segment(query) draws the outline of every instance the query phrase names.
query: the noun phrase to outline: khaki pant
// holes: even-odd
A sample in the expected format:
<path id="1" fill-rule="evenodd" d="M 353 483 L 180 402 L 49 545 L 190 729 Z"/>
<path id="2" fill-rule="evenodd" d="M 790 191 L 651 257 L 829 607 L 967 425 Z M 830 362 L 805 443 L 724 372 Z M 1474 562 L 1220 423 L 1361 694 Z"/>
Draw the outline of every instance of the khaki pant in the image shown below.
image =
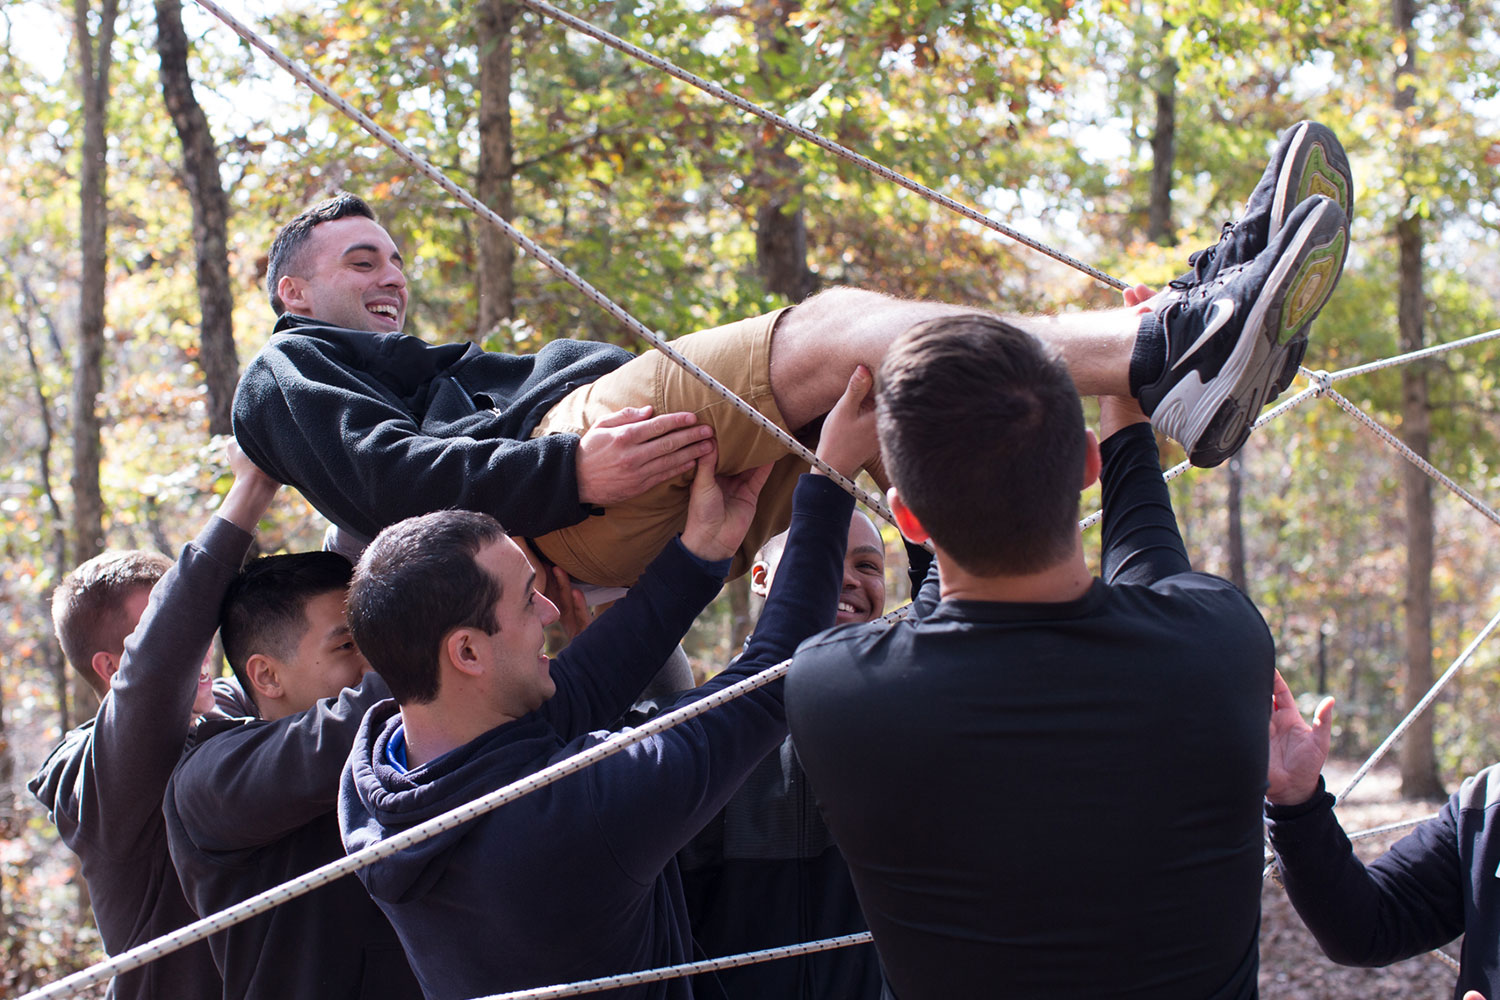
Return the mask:
<path id="1" fill-rule="evenodd" d="M 809 467 L 723 398 L 655 349 L 563 397 L 543 418 L 531 436 L 561 433 L 581 435 L 605 415 L 628 406 L 652 405 L 655 415 L 688 410 L 713 427 L 718 450 L 717 474 L 729 476 L 772 461 L 776 463 L 761 494 L 755 518 L 733 563 L 732 576 L 747 571 L 759 546 L 788 526 L 795 481 Z M 660 550 L 684 528 L 692 475 L 691 471 L 577 524 L 531 540 L 541 554 L 580 581 L 603 586 L 630 586 Z M 769 365 L 772 331 L 783 309 L 772 313 L 674 339 L 672 346 L 780 427 L 788 431 L 771 393 Z"/>

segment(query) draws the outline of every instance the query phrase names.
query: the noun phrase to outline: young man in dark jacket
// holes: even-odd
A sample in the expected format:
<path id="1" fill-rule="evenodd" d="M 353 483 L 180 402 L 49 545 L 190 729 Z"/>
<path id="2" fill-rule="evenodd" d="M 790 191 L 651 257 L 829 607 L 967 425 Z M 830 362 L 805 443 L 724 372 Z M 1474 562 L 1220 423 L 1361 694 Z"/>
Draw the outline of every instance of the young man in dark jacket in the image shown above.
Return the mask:
<path id="1" fill-rule="evenodd" d="M 354 644 L 343 613 L 351 565 L 335 552 L 266 556 L 247 565 L 224 600 L 222 632 L 226 654 L 242 687 L 251 694 L 259 717 L 206 722 L 167 786 L 164 810 L 171 855 L 190 903 L 204 917 L 343 856 L 335 812 L 339 777 L 363 712 L 389 694 Z M 421 996 L 393 930 L 357 880 L 345 877 L 210 937 L 209 946 L 223 978 L 225 1000 L 408 1000 Z"/>
<path id="2" fill-rule="evenodd" d="M 446 511 L 398 524 L 380 535 L 363 556 L 350 597 L 350 623 L 366 654 L 390 681 L 395 700 L 371 710 L 343 783 L 340 816 L 351 853 L 604 740 L 602 729 L 619 716 L 718 587 L 753 513 L 754 495 L 767 470 L 716 485 L 710 458 L 700 463 L 684 532 L 665 549 L 629 594 L 580 634 L 552 664 L 541 654 L 543 626 L 556 616 L 520 551 L 490 517 Z M 751 767 L 785 736 L 779 683 L 772 683 L 432 840 L 360 871 L 365 883 L 395 925 L 429 997 L 472 996 L 668 965 L 690 958 L 690 930 L 674 853 L 720 808 Z M 823 476 L 806 476 L 798 485 L 785 567 L 749 649 L 737 665 L 677 703 L 698 699 L 785 658 L 802 638 L 833 622 L 851 498 Z M 863 369 L 830 419 L 819 454 L 847 475 L 875 453 L 870 413 L 857 409 L 870 384 Z M 611 993 L 630 997 L 691 997 L 689 984 L 681 979 Z"/>
<path id="3" fill-rule="evenodd" d="M 757 765 L 721 812 L 678 855 L 695 943 L 706 958 L 714 958 L 868 930 L 845 861 L 822 818 L 790 738 Z M 883 982 L 873 944 L 865 944 L 808 955 L 723 969 L 700 976 L 694 987 L 702 998 L 723 994 L 731 1000 L 827 1000 L 879 1000 Z M 871 518 L 856 510 L 850 521 L 835 625 L 870 622 L 885 614 L 885 544 Z M 752 592 L 764 598 L 780 572 L 785 536 L 781 534 L 762 547 L 751 569 Z M 907 546 L 912 567 L 920 566 L 913 587 L 921 582 L 932 557 L 920 546 Z"/>
<path id="4" fill-rule="evenodd" d="M 878 408 L 882 452 L 895 484 L 889 498 L 903 534 L 935 545 L 936 564 L 909 617 L 887 628 L 859 624 L 833 629 L 799 647 L 786 686 L 791 734 L 822 811 L 850 867 L 893 996 L 906 1000 L 988 996 L 1065 998 L 1150 997 L 1156 1000 L 1250 1000 L 1256 991 L 1265 741 L 1274 651 L 1269 631 L 1253 605 L 1227 581 L 1192 571 L 1173 517 L 1150 426 L 1131 400 L 1102 400 L 1103 449 L 1085 427 L 1080 402 L 1066 373 L 1032 337 L 988 316 L 924 323 L 892 348 L 879 375 Z M 1078 526 L 1079 492 L 1098 478 L 1103 462 L 1103 579 L 1090 575 Z"/>
<path id="5" fill-rule="evenodd" d="M 1361 863 L 1333 812 L 1334 796 L 1327 791 L 1321 772 L 1328 754 L 1334 699 L 1326 698 L 1317 706 L 1311 726 L 1302 717 L 1289 688 L 1277 674 L 1270 728 L 1270 754 L 1266 810 L 1272 846 L 1289 899 L 1326 954 L 1340 965 L 1380 967 L 1430 951 L 1463 936 L 1459 971 L 1453 995 L 1471 1000 L 1500 997 L 1500 822 L 1495 818 L 1500 797 L 1500 766 L 1493 765 L 1466 779 L 1437 816 L 1417 828 L 1368 865 Z"/>
<path id="6" fill-rule="evenodd" d="M 779 442 L 656 350 L 635 358 L 609 345 L 558 338 L 532 357 L 489 354 L 470 344 L 430 345 L 402 334 L 408 294 L 400 251 L 363 202 L 345 194 L 299 215 L 278 236 L 269 255 L 268 286 L 279 320 L 271 341 L 247 367 L 234 402 L 235 432 L 243 447 L 269 474 L 296 487 L 357 546 L 395 520 L 448 506 L 490 513 L 578 581 L 604 587 L 627 586 L 682 525 L 693 464 L 715 442 L 721 475 L 777 462 L 733 571 L 743 573 L 757 548 L 786 525 L 792 487 L 802 467 Z M 1285 133 L 1245 215 L 1214 248 L 1195 255 L 1195 270 L 1144 308 L 1011 319 L 1058 350 L 1082 393 L 1135 396 L 1198 465 L 1215 465 L 1240 447 L 1260 406 L 1290 384 L 1305 347 L 1307 327 L 1342 264 L 1352 192 L 1347 161 L 1331 131 L 1305 121 Z M 673 346 L 785 431 L 812 436 L 856 364 L 875 369 L 894 338 L 919 321 L 972 309 L 896 298 L 858 289 L 834 287 L 788 309 L 680 338 Z M 1289 274 L 1244 278 L 1236 268 L 1268 247 L 1306 196 L 1322 191 L 1335 197 L 1296 222 L 1305 231 L 1281 241 Z M 1297 286 L 1294 307 L 1280 308 L 1290 283 Z M 1267 308 L 1286 324 L 1265 325 Z"/>
<path id="7" fill-rule="evenodd" d="M 219 605 L 250 545 L 254 528 L 279 487 L 233 447 L 229 464 L 236 478 L 217 512 L 175 563 L 148 552 L 105 553 L 76 568 L 58 587 L 53 600 L 54 627 L 69 662 L 85 676 L 102 698 L 96 717 L 68 734 L 28 785 L 48 811 L 64 842 L 79 856 L 105 951 L 116 955 L 195 920 L 170 859 L 160 803 L 192 722 L 214 707 L 205 666 L 218 620 Z M 123 1000 L 217 995 L 222 987 L 206 944 L 199 943 L 111 981 L 108 995 Z"/>

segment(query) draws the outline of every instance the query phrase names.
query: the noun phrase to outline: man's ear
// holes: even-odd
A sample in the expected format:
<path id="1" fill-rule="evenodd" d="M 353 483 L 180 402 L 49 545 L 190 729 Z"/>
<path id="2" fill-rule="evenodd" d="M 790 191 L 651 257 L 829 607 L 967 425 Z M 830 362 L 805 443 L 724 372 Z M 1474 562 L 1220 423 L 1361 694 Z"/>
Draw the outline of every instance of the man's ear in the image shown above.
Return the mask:
<path id="1" fill-rule="evenodd" d="M 476 645 L 480 631 L 469 627 L 460 627 L 452 630 L 445 636 L 442 646 L 442 663 L 450 664 L 463 675 L 477 677 L 484 671 L 482 657 Z"/>
<path id="2" fill-rule="evenodd" d="M 103 690 L 108 690 L 111 683 L 113 674 L 119 669 L 119 658 L 107 652 L 99 651 L 93 654 L 90 663 L 92 670 L 103 682 Z"/>
<path id="3" fill-rule="evenodd" d="M 1086 430 L 1086 448 L 1082 482 L 1079 490 L 1087 489 L 1099 480 L 1102 462 L 1098 440 L 1093 430 Z"/>
<path id="4" fill-rule="evenodd" d="M 277 296 L 288 311 L 294 311 L 294 308 L 306 310 L 306 302 L 303 296 L 303 284 L 301 280 L 290 275 L 284 274 L 277 280 Z"/>
<path id="5" fill-rule="evenodd" d="M 905 537 L 912 542 L 920 545 L 931 537 L 914 514 L 903 502 L 896 487 L 892 486 L 887 492 L 887 501 L 892 510 L 897 526 Z"/>
<path id="6" fill-rule="evenodd" d="M 252 655 L 247 659 L 244 670 L 253 690 L 249 693 L 254 700 L 263 697 L 269 699 L 280 699 L 286 695 L 280 677 L 280 662 L 266 655 L 257 653 Z"/>
<path id="7" fill-rule="evenodd" d="M 769 591 L 769 566 L 763 561 L 757 561 L 752 565 L 750 588 L 753 593 L 761 597 L 767 596 Z"/>

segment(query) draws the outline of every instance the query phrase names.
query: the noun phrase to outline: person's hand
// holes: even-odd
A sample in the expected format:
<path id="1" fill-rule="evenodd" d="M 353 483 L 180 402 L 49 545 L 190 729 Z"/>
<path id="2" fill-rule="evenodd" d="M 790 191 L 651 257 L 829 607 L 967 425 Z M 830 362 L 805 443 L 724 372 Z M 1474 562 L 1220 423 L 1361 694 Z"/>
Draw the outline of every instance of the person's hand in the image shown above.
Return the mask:
<path id="1" fill-rule="evenodd" d="M 1269 758 L 1267 799 L 1275 805 L 1296 805 L 1308 801 L 1314 793 L 1329 750 L 1334 697 L 1326 697 L 1317 705 L 1311 726 L 1302 718 L 1290 689 L 1277 670 L 1274 678 L 1273 703 L 1269 729 Z"/>
<path id="2" fill-rule="evenodd" d="M 1139 307 L 1136 312 L 1143 315 L 1152 311 L 1155 306 L 1150 301 L 1158 292 L 1147 285 L 1139 284 L 1123 290 L 1123 299 L 1125 307 Z"/>
<path id="3" fill-rule="evenodd" d="M 695 462 L 712 452 L 712 427 L 698 423 L 694 413 L 680 412 L 653 417 L 651 407 L 626 407 L 599 420 L 580 438 L 576 459 L 579 502 L 603 507 L 633 498 L 661 483 L 692 470 Z"/>
<path id="4" fill-rule="evenodd" d="M 574 586 L 571 577 L 561 567 L 553 566 L 547 574 L 543 592 L 545 597 L 555 605 L 559 613 L 557 624 L 569 643 L 593 621 L 594 615 L 582 592 Z"/>
<path id="5" fill-rule="evenodd" d="M 216 514 L 246 531 L 253 532 L 260 519 L 265 513 L 281 484 L 260 470 L 244 453 L 232 438 L 226 445 L 226 460 L 234 479 Z"/>
<path id="6" fill-rule="evenodd" d="M 683 546 L 700 559 L 713 561 L 729 558 L 737 551 L 754 516 L 758 496 L 772 469 L 771 463 L 756 467 L 734 476 L 722 477 L 715 475 L 717 454 L 698 460 L 690 494 L 687 521 L 681 537 Z"/>
<path id="7" fill-rule="evenodd" d="M 1464 993 L 1462 1000 L 1487 1000 L 1481 993 L 1477 991 L 1471 990 Z"/>
<path id="8" fill-rule="evenodd" d="M 874 377 L 866 366 L 860 365 L 853 371 L 843 394 L 825 418 L 816 452 L 817 456 L 838 472 L 852 480 L 865 466 L 878 463 L 880 454 L 876 428 L 875 402 L 872 390 Z"/>

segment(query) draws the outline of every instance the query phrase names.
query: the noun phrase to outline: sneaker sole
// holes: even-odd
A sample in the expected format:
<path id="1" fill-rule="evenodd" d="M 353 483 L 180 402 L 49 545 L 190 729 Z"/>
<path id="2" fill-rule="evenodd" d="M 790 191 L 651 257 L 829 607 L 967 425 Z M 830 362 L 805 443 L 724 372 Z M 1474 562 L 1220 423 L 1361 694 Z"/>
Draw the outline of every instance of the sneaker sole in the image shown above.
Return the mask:
<path id="1" fill-rule="evenodd" d="M 1326 196 L 1339 205 L 1347 220 L 1353 218 L 1352 177 L 1347 157 L 1335 135 L 1330 129 L 1316 122 L 1303 122 L 1293 137 L 1280 173 L 1269 219 L 1267 241 L 1273 240 L 1289 213 L 1304 200 L 1316 195 Z"/>
<path id="2" fill-rule="evenodd" d="M 1330 297 L 1340 277 L 1348 246 L 1347 222 L 1339 221 L 1330 227 L 1330 206 L 1321 207 L 1309 217 L 1287 246 L 1245 322 L 1260 333 L 1241 340 L 1214 382 L 1228 382 L 1229 387 L 1214 395 L 1220 397 L 1210 420 L 1188 449 L 1190 462 L 1198 467 L 1214 467 L 1242 448 L 1263 405 L 1278 394 L 1277 383 L 1296 368 L 1306 350 L 1308 328 Z"/>
<path id="3" fill-rule="evenodd" d="M 1298 126 L 1279 176 L 1271 213 L 1268 241 L 1279 231 L 1287 214 L 1300 202 L 1315 195 L 1322 195 L 1335 201 L 1343 211 L 1348 223 L 1353 217 L 1352 177 L 1346 155 L 1334 132 L 1317 122 L 1306 122 Z M 1268 398 L 1279 396 L 1297 376 L 1306 347 L 1305 333 L 1301 342 L 1289 347 L 1283 370 L 1272 383 Z"/>

